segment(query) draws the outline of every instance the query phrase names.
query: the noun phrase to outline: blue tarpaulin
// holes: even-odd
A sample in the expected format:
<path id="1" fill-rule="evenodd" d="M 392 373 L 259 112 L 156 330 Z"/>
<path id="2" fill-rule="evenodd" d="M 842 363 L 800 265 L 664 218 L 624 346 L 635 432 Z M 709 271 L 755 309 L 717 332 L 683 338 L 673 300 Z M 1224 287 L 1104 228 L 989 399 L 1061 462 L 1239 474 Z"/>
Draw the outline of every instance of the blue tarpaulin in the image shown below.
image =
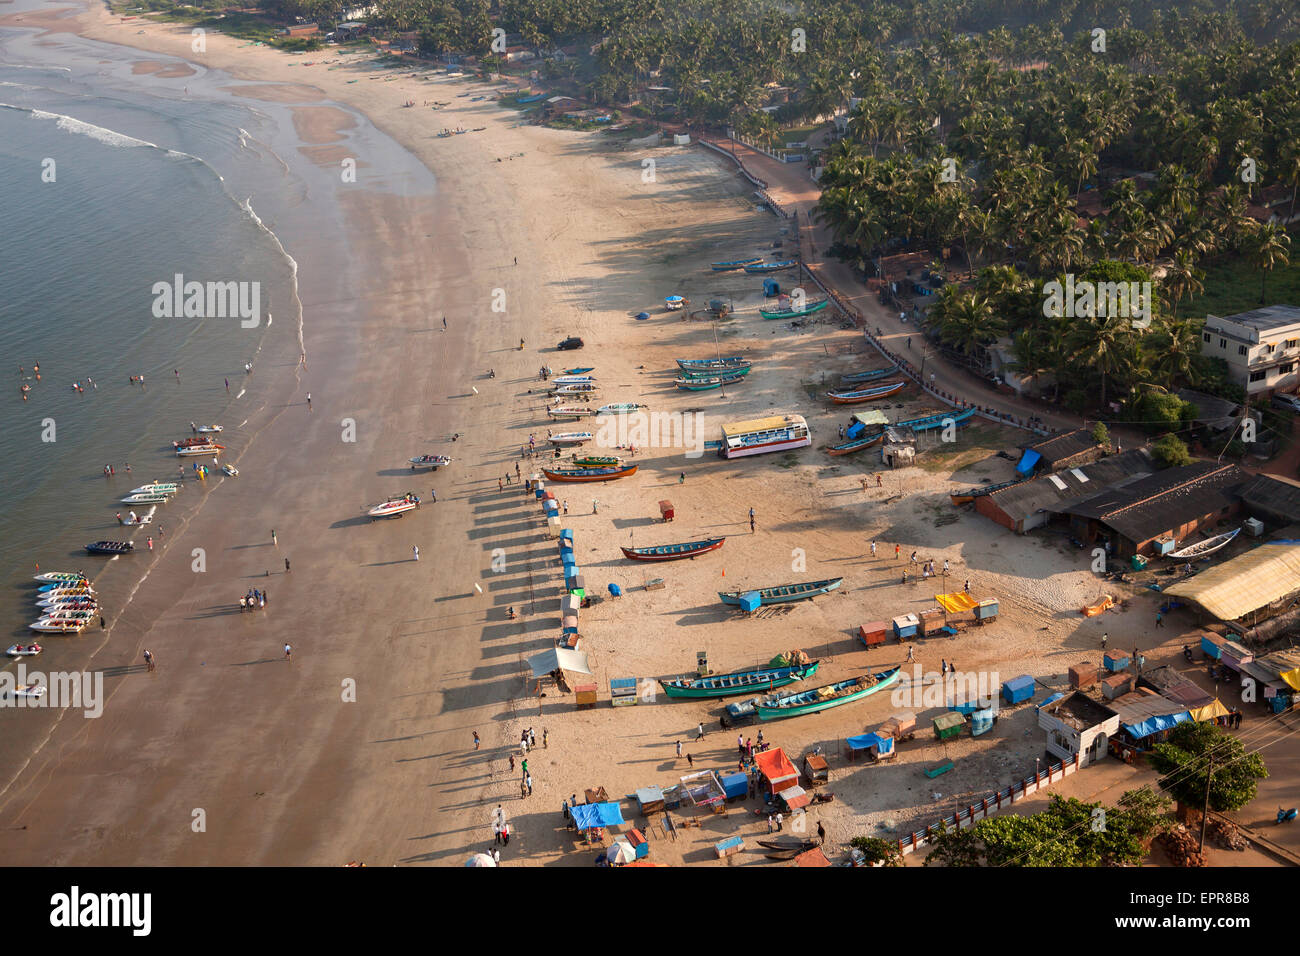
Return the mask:
<path id="1" fill-rule="evenodd" d="M 614 597 L 618 597 L 623 594 L 619 585 L 611 582 L 608 586 L 609 593 Z"/>
<path id="2" fill-rule="evenodd" d="M 973 710 L 971 717 L 971 730 L 972 736 L 978 736 L 993 729 L 995 711 L 991 708 Z"/>
<path id="3" fill-rule="evenodd" d="M 1023 455 L 1016 469 L 1017 473 L 1024 475 L 1030 474 L 1041 460 L 1041 456 L 1038 452 L 1031 450 L 1026 450 Z"/>
<path id="4" fill-rule="evenodd" d="M 864 433 L 867 427 L 860 422 L 856 422 L 848 428 L 846 432 L 846 437 L 849 439 L 855 439 Z"/>
<path id="5" fill-rule="evenodd" d="M 850 750 L 856 751 L 869 749 L 880 745 L 882 740 L 888 740 L 892 748 L 892 738 L 884 738 L 874 733 L 867 733 L 869 734 L 853 736 L 846 738 L 846 743 Z"/>
<path id="6" fill-rule="evenodd" d="M 572 808 L 571 813 L 578 830 L 615 825 L 624 823 L 619 804 L 612 802 L 580 805 Z"/>
<path id="7" fill-rule="evenodd" d="M 1057 692 L 1048 697 L 1042 704 L 1038 705 L 1036 709 L 1042 710 L 1041 709 L 1065 697 L 1067 695 L 1062 692 Z"/>
<path id="8" fill-rule="evenodd" d="M 1137 741 L 1156 733 L 1171 729 L 1178 724 L 1192 719 L 1190 713 L 1184 712 L 1174 714 L 1150 717 L 1137 724 L 1122 724 L 1123 729 Z"/>
<path id="9" fill-rule="evenodd" d="M 1009 704 L 1015 704 L 1029 699 L 1033 696 L 1035 688 L 1035 682 L 1033 677 L 1029 675 L 1022 675 L 1002 683 L 1002 695 Z"/>
<path id="10" fill-rule="evenodd" d="M 879 742 L 877 746 L 877 754 L 882 755 L 892 753 L 894 749 L 894 738 L 890 736 L 887 735 L 883 736 L 879 736 Z"/>
<path id="11" fill-rule="evenodd" d="M 720 777 L 721 782 L 727 798 L 745 797 L 748 793 L 749 779 L 748 774 L 737 772 Z"/>

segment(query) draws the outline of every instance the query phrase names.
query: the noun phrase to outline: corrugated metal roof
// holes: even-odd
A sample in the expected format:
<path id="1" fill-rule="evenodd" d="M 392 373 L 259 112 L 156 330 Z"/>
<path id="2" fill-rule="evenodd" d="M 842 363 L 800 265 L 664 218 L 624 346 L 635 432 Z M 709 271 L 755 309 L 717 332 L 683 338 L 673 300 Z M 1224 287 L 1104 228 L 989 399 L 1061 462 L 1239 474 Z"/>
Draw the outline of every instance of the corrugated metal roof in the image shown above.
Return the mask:
<path id="1" fill-rule="evenodd" d="M 1300 545 L 1283 542 L 1265 544 L 1166 589 L 1164 593 L 1194 601 L 1210 614 L 1222 620 L 1234 620 L 1270 604 L 1300 589 Z"/>
<path id="2" fill-rule="evenodd" d="M 1241 483 L 1246 475 L 1235 465 L 1203 461 L 1166 470 L 1118 488 L 1110 488 L 1064 509 L 1067 514 L 1095 520 L 1132 541 L 1142 542 L 1203 516 L 1216 513 L 1236 502 L 1228 489 Z"/>
<path id="3" fill-rule="evenodd" d="M 1098 443 L 1093 439 L 1090 431 L 1082 429 L 1075 429 L 1030 444 L 1024 447 L 1036 451 L 1048 462 L 1063 460 L 1096 448 Z"/>
<path id="4" fill-rule="evenodd" d="M 1237 490 L 1238 495 L 1250 510 L 1260 510 L 1273 514 L 1282 516 L 1291 521 L 1300 521 L 1300 483 L 1275 475 L 1257 475 L 1252 477 Z"/>
<path id="5" fill-rule="evenodd" d="M 1060 511 L 1063 503 L 1094 494 L 1100 489 L 1115 486 L 1121 486 L 1151 474 L 1155 467 L 1148 453 L 1141 448 L 1118 454 L 1078 468 L 1074 468 L 1018 484 L 990 494 L 990 499 L 1013 520 L 1020 521 L 1041 510 Z M 1081 482 L 1075 472 L 1083 474 L 1088 480 Z"/>
<path id="6" fill-rule="evenodd" d="M 1158 694 L 1147 692 L 1134 692 L 1119 697 L 1105 705 L 1121 718 L 1121 724 L 1139 724 L 1143 721 L 1152 717 L 1166 716 L 1187 712 L 1189 708 L 1183 704 L 1166 698 Z"/>

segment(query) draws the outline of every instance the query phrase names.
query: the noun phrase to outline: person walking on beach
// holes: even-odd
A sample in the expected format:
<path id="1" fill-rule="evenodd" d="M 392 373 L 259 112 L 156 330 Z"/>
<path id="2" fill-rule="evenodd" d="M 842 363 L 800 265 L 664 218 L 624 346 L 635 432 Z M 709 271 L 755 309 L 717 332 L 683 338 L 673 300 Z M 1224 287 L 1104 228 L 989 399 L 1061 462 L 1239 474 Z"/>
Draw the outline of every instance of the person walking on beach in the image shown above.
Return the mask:
<path id="1" fill-rule="evenodd" d="M 150 551 L 154 550 L 153 549 L 153 540 L 152 536 L 147 536 L 147 546 Z"/>
<path id="2" fill-rule="evenodd" d="M 593 499 L 592 504 L 593 511 L 593 515 L 598 514 L 598 500 Z"/>
<path id="3" fill-rule="evenodd" d="M 508 755 L 509 759 L 509 768 L 511 773 L 515 772 L 516 767 L 515 754 L 511 753 Z"/>
<path id="4" fill-rule="evenodd" d="M 225 384 L 225 388 L 228 393 L 230 388 L 230 387 L 228 378 L 224 379 Z"/>
<path id="5" fill-rule="evenodd" d="M 914 647 L 909 645 L 907 653 L 907 657 L 905 662 L 914 662 Z"/>
<path id="6" fill-rule="evenodd" d="M 278 539 L 276 533 L 274 529 L 272 529 L 271 534 L 273 546 L 278 547 Z"/>
<path id="7" fill-rule="evenodd" d="M 754 533 L 756 528 L 755 510 L 751 507 L 748 515 L 751 533 Z"/>
<path id="8" fill-rule="evenodd" d="M 543 745 L 544 749 L 548 749 L 549 746 L 548 741 L 548 732 L 544 727 L 543 736 Z"/>
<path id="9" fill-rule="evenodd" d="M 1101 649 L 1105 650 L 1107 646 L 1108 640 L 1108 633 L 1103 633 L 1100 639 L 1100 643 Z"/>
<path id="10" fill-rule="evenodd" d="M 676 744 L 676 755 L 677 759 L 681 759 L 683 755 L 682 741 L 677 739 Z"/>
<path id="11" fill-rule="evenodd" d="M 702 721 L 697 726 L 697 740 L 701 740 L 705 737 L 705 733 Z"/>
<path id="12" fill-rule="evenodd" d="M 684 484 L 685 476 L 684 472 L 679 474 L 679 485 Z"/>
<path id="13" fill-rule="evenodd" d="M 492 851 L 492 855 L 494 863 L 499 866 L 500 864 L 500 851 L 495 846 Z"/>
<path id="14" fill-rule="evenodd" d="M 152 673 L 156 668 L 156 664 L 153 655 L 149 650 L 145 649 L 143 652 L 143 656 L 147 666 L 147 671 Z"/>
<path id="15" fill-rule="evenodd" d="M 824 845 L 825 839 L 825 829 L 823 823 L 819 821 L 817 829 L 819 844 Z"/>
<path id="16" fill-rule="evenodd" d="M 503 480 L 500 476 L 498 479 L 499 492 L 502 492 L 504 487 Z"/>
<path id="17" fill-rule="evenodd" d="M 534 732 L 531 727 L 527 730 L 528 736 L 530 749 L 535 749 L 536 745 L 536 741 Z"/>
<path id="18" fill-rule="evenodd" d="M 287 556 L 284 560 L 285 570 L 286 574 L 290 572 L 290 562 Z"/>
<path id="19" fill-rule="evenodd" d="M 519 465 L 517 461 L 515 464 L 516 478 L 520 477 L 521 474 Z M 507 474 L 507 481 L 509 476 Z"/>
<path id="20" fill-rule="evenodd" d="M 420 554 L 419 550 L 418 545 L 413 547 L 413 557 L 414 561 L 418 562 L 420 558 Z"/>
<path id="21" fill-rule="evenodd" d="M 900 560 L 901 554 L 901 548 L 899 544 L 895 544 L 895 551 L 896 561 Z"/>
<path id="22" fill-rule="evenodd" d="M 106 623 L 105 618 L 102 613 L 99 616 L 99 622 L 102 631 L 106 628 Z"/>
<path id="23" fill-rule="evenodd" d="M 690 753 L 686 754 L 686 758 L 688 762 L 688 766 L 693 770 L 693 757 Z"/>
<path id="24" fill-rule="evenodd" d="M 873 539 L 870 544 L 870 553 L 873 559 L 877 554 L 877 542 Z"/>
<path id="25" fill-rule="evenodd" d="M 448 326 L 446 317 L 444 315 L 442 318 L 442 327 L 445 332 Z"/>
<path id="26" fill-rule="evenodd" d="M 775 819 L 773 815 L 769 814 L 767 820 L 768 833 L 770 834 L 775 832 Z"/>
<path id="27" fill-rule="evenodd" d="M 287 661 L 291 662 L 291 657 L 292 649 L 290 644 L 286 642 L 284 645 L 284 650 L 286 662 Z"/>
<path id="28" fill-rule="evenodd" d="M 430 496 L 431 494 L 431 503 L 436 503 L 437 500 L 436 495 L 436 489 L 431 489 Z"/>
<path id="29" fill-rule="evenodd" d="M 525 775 L 525 781 L 527 796 L 531 796 L 533 792 L 532 780 L 531 775 Z"/>
<path id="30" fill-rule="evenodd" d="M 312 404 L 311 395 L 312 393 L 308 392 L 306 398 L 306 402 L 310 412 Z"/>
<path id="31" fill-rule="evenodd" d="M 1156 627 L 1163 627 L 1163 616 L 1161 612 L 1157 611 L 1156 615 L 1155 622 Z"/>
<path id="32" fill-rule="evenodd" d="M 474 747 L 475 751 L 479 751 L 481 742 L 479 735 L 477 731 L 473 732 Z"/>
<path id="33" fill-rule="evenodd" d="M 969 579 L 965 580 L 964 590 L 965 594 L 970 592 L 970 583 Z"/>
<path id="34" fill-rule="evenodd" d="M 908 573 L 905 567 L 902 572 L 902 576 L 901 583 L 905 585 L 908 579 Z"/>

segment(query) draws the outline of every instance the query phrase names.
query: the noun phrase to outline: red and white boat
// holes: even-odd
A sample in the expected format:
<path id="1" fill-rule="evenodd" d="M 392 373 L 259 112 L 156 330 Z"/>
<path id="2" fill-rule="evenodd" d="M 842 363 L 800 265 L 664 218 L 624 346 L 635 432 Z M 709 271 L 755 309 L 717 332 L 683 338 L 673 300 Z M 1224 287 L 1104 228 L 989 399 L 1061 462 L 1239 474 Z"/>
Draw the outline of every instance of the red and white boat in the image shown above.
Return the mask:
<path id="1" fill-rule="evenodd" d="M 401 496 L 394 496 L 379 504 L 370 508 L 367 513 L 372 519 L 387 518 L 394 518 L 419 507 L 419 498 L 411 492 Z"/>
<path id="2" fill-rule="evenodd" d="M 720 456 L 728 459 L 794 449 L 811 445 L 811 435 L 805 419 L 798 415 L 778 415 L 767 418 L 723 425 L 721 442 L 718 450 Z"/>
<path id="3" fill-rule="evenodd" d="M 7 651 L 8 656 L 13 657 L 27 657 L 39 655 L 43 649 L 41 645 L 33 643 L 28 645 L 20 644 L 11 645 Z"/>

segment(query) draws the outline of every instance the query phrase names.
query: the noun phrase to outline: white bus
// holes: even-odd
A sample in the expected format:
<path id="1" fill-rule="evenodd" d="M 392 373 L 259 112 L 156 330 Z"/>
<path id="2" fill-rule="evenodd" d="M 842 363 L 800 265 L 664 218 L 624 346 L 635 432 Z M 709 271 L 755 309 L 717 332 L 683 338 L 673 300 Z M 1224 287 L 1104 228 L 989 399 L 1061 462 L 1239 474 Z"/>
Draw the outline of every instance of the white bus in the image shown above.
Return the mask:
<path id="1" fill-rule="evenodd" d="M 798 415 L 779 415 L 766 418 L 723 425 L 722 430 L 722 440 L 719 450 L 720 456 L 728 459 L 811 446 L 811 435 L 805 419 Z"/>

